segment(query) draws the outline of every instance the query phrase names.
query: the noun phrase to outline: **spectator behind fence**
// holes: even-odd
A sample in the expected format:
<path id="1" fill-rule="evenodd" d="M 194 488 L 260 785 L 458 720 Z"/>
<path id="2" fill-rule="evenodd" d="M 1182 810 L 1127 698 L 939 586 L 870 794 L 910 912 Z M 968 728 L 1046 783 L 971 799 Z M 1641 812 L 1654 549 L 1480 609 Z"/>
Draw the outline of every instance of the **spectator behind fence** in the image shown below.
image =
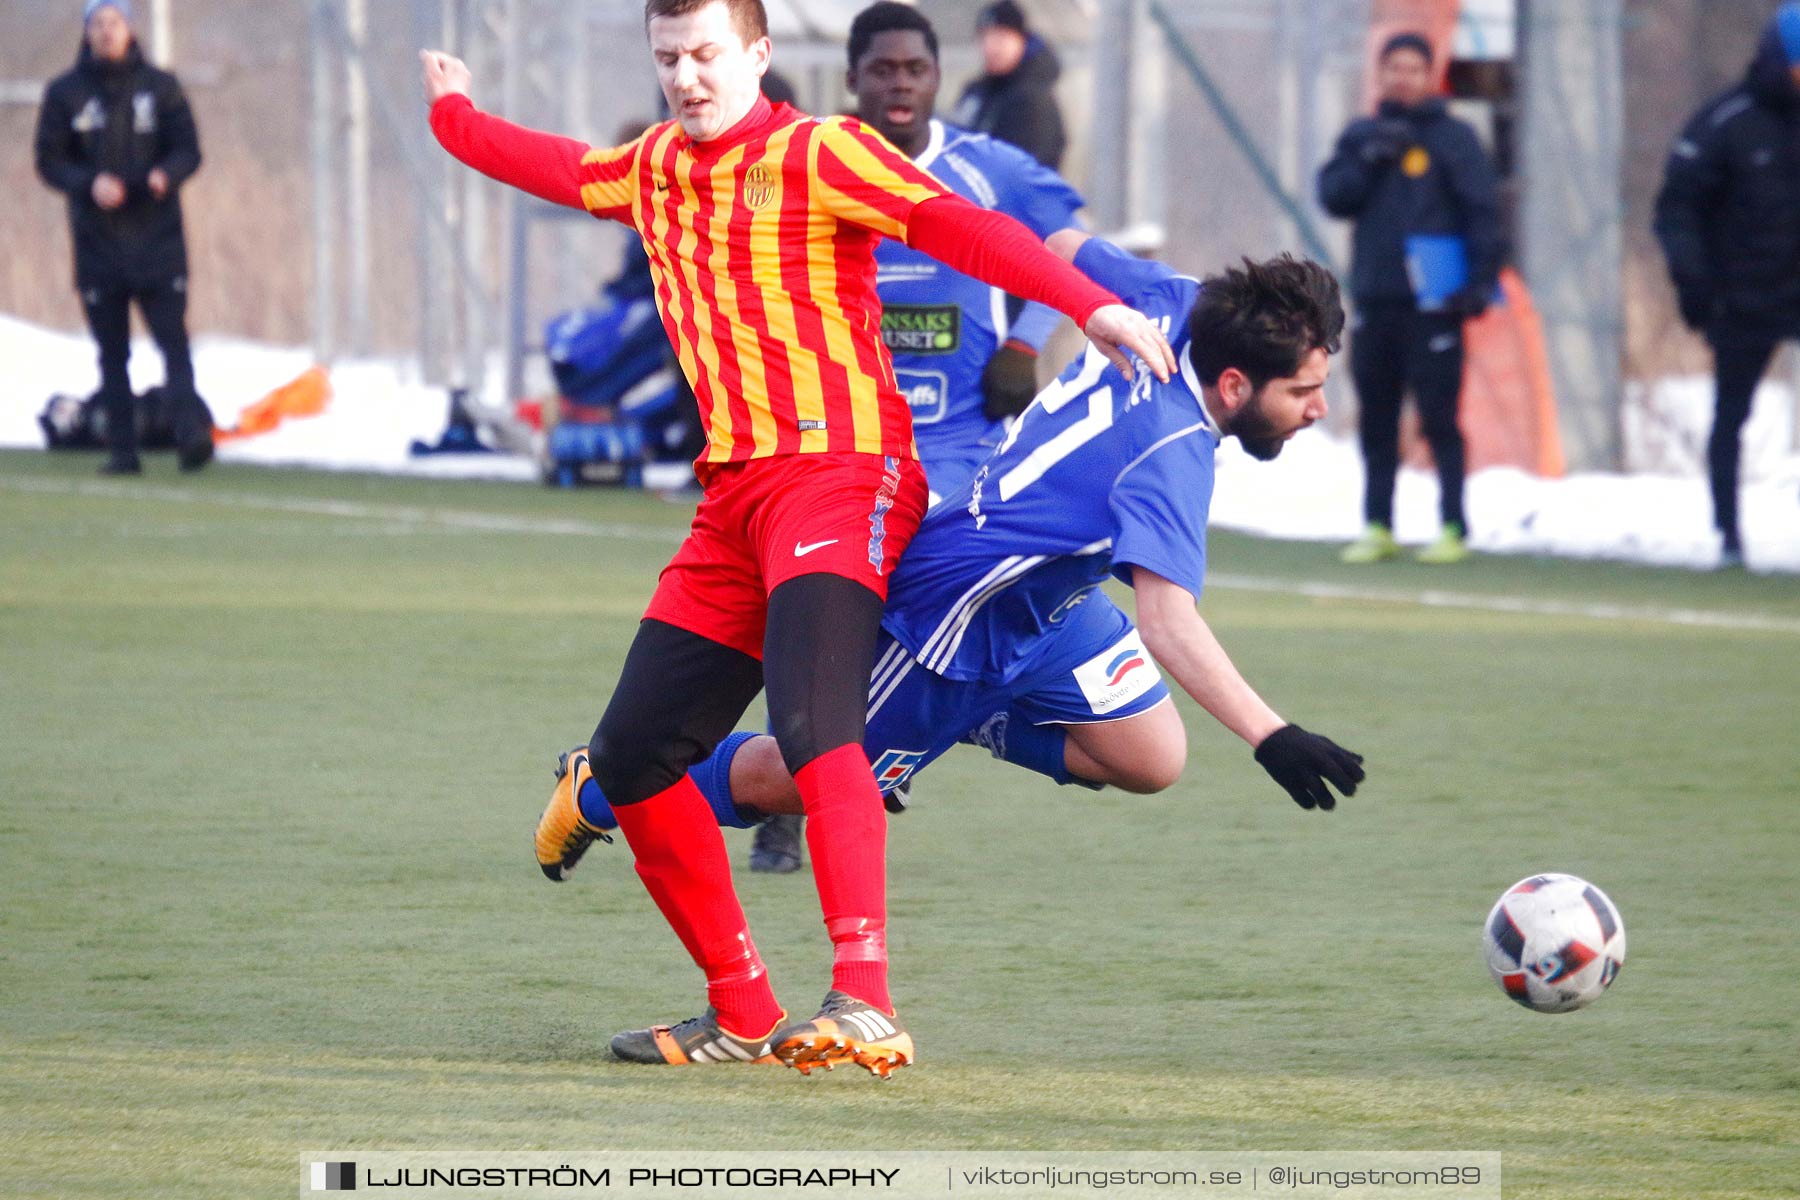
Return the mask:
<path id="1" fill-rule="evenodd" d="M 1410 386 L 1439 475 L 1441 530 L 1437 540 L 1417 553 L 1419 562 L 1444 565 L 1466 559 L 1468 527 L 1463 504 L 1465 448 L 1457 418 L 1464 367 L 1463 323 L 1485 311 L 1496 286 L 1502 251 L 1495 172 L 1472 127 L 1449 115 L 1443 97 L 1433 95 L 1432 49 L 1421 35 L 1403 32 L 1385 42 L 1377 65 L 1380 100 L 1376 115 L 1350 122 L 1318 177 L 1319 198 L 1329 213 L 1355 221 L 1350 289 L 1357 309 L 1350 348 L 1351 371 L 1359 402 L 1359 431 L 1365 463 L 1365 533 L 1342 552 L 1346 563 L 1374 563 L 1399 557 L 1392 533 L 1394 490 L 1399 461 L 1399 417 L 1404 393 Z"/>
<path id="2" fill-rule="evenodd" d="M 977 31 L 985 73 L 966 87 L 955 108 L 952 122 L 971 130 L 984 133 L 1023 149 L 1051 170 L 1060 170 L 1067 143 L 1062 116 L 1053 89 L 1062 69 L 1054 50 L 1029 28 L 1023 9 L 1015 0 L 998 0 L 981 9 L 977 19 Z"/>
<path id="3" fill-rule="evenodd" d="M 188 268 L 178 189 L 201 165 L 198 137 L 190 108 L 175 76 L 146 63 L 132 30 L 130 0 L 86 0 L 83 41 L 76 65 L 47 86 L 34 141 L 39 176 L 68 198 L 76 284 L 98 351 L 109 455 L 101 473 L 139 474 L 136 404 L 128 376 L 131 301 L 135 300 L 163 356 L 181 468 L 194 471 L 212 458 L 211 419 L 196 394 L 185 318 Z"/>
<path id="4" fill-rule="evenodd" d="M 1715 523 L 1721 539 L 1720 566 L 1744 565 L 1738 506 L 1738 482 L 1741 436 L 1755 389 L 1781 341 L 1800 337 L 1800 3 L 1788 2 L 1768 22 L 1744 80 L 1703 107 L 1678 138 L 1669 157 L 1653 223 L 1666 256 L 1684 321 L 1707 338 L 1715 354 L 1716 410 L 1707 452 Z"/>

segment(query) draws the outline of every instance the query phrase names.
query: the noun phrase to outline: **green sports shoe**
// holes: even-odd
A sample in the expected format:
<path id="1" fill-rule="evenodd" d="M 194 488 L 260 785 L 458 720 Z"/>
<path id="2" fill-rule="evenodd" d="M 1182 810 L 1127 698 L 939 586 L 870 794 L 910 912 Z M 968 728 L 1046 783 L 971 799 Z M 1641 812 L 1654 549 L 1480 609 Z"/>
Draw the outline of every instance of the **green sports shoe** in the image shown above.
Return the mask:
<path id="1" fill-rule="evenodd" d="M 1472 553 L 1467 545 L 1462 527 L 1454 523 L 1444 525 L 1436 541 L 1416 552 L 1415 561 L 1429 565 L 1451 565 L 1466 560 Z"/>
<path id="2" fill-rule="evenodd" d="M 1341 562 L 1355 565 L 1372 564 L 1397 559 L 1401 553 L 1389 527 L 1376 523 L 1370 523 L 1361 537 L 1344 548 L 1339 555 Z"/>

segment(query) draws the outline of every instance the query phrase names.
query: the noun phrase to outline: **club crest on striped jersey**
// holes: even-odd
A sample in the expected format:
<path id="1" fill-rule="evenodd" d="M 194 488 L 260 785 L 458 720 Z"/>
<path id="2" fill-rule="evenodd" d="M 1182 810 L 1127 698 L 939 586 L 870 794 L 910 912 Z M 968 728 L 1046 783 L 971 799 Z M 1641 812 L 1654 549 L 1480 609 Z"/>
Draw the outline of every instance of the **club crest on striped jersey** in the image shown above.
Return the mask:
<path id="1" fill-rule="evenodd" d="M 761 162 L 751 163 L 744 174 L 741 189 L 741 197 L 746 206 L 754 210 L 764 207 L 774 196 L 777 183 L 775 173 L 767 165 Z"/>

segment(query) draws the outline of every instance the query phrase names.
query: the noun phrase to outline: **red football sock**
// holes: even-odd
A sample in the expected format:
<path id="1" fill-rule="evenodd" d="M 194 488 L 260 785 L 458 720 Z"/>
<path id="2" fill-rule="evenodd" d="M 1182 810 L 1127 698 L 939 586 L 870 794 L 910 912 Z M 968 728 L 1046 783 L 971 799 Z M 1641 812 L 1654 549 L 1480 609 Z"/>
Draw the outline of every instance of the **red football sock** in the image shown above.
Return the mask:
<path id="1" fill-rule="evenodd" d="M 833 987 L 891 1013 L 893 1008 L 888 989 L 888 959 L 885 935 L 885 845 L 887 817 L 862 746 L 848 743 L 818 757 L 795 774 L 807 818 L 806 835 L 825 923 L 834 947 Z"/>
<path id="2" fill-rule="evenodd" d="M 636 870 L 657 905 L 707 979 L 709 999 L 725 1029 L 748 1038 L 763 1035 L 782 1017 L 733 886 L 725 844 L 712 809 L 686 774 L 676 784 L 643 802 L 615 807 L 619 826 L 636 858 Z"/>

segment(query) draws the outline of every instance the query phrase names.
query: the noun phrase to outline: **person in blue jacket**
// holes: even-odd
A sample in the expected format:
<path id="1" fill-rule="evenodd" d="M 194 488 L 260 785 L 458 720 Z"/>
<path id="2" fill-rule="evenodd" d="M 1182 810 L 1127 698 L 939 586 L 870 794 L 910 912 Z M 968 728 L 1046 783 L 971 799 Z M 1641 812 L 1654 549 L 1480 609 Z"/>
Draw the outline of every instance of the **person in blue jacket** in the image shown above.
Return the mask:
<path id="1" fill-rule="evenodd" d="M 878 291 L 884 307 L 884 336 L 902 389 L 910 397 L 917 443 L 934 499 L 947 494 L 974 471 L 1005 433 L 1004 419 L 1023 411 L 1037 392 L 1036 359 L 1059 316 L 1041 305 L 1018 303 L 996 288 L 953 270 L 900 243 L 888 241 L 877 251 Z M 937 38 L 929 21 L 910 5 L 883 1 L 861 11 L 850 29 L 848 87 L 857 97 L 857 115 L 948 187 L 975 203 L 1013 216 L 1042 237 L 1076 225 L 1085 200 L 1070 184 L 1020 150 L 1000 140 L 938 120 L 933 114 L 940 82 Z"/>
<path id="2" fill-rule="evenodd" d="M 892 358 L 898 385 L 910 401 L 916 441 L 933 503 L 965 483 L 1005 436 L 1008 419 L 1025 410 L 1037 392 L 1036 358 L 1060 318 L 1053 310 L 1021 302 L 896 241 L 885 241 L 876 253 L 884 341 Z M 857 116 L 954 191 L 981 206 L 1006 212 L 1043 237 L 1076 226 L 1084 201 L 1074 188 L 1019 148 L 939 120 L 933 115 L 941 80 L 936 33 L 928 20 L 910 5 L 882 1 L 859 12 L 848 38 L 848 89 L 857 96 Z M 782 817 L 759 827 L 751 858 L 751 870 L 785 873 L 801 867 L 801 818 Z"/>
<path id="3" fill-rule="evenodd" d="M 1393 534 L 1393 494 L 1399 459 L 1399 416 L 1404 393 L 1411 388 L 1437 468 L 1440 486 L 1441 535 L 1417 557 L 1426 563 L 1454 563 L 1467 557 L 1468 524 L 1463 503 L 1465 447 L 1457 419 L 1464 364 L 1463 323 L 1484 312 L 1495 290 L 1503 252 L 1495 171 L 1471 126 L 1451 116 L 1434 86 L 1431 45 L 1417 33 L 1401 33 L 1385 42 L 1378 63 L 1379 104 L 1375 115 L 1350 122 L 1318 177 L 1319 200 L 1331 214 L 1354 221 L 1350 290 L 1356 311 L 1349 362 L 1359 401 L 1359 432 L 1365 464 L 1365 534 L 1342 554 L 1345 562 L 1374 563 L 1399 557 Z"/>

